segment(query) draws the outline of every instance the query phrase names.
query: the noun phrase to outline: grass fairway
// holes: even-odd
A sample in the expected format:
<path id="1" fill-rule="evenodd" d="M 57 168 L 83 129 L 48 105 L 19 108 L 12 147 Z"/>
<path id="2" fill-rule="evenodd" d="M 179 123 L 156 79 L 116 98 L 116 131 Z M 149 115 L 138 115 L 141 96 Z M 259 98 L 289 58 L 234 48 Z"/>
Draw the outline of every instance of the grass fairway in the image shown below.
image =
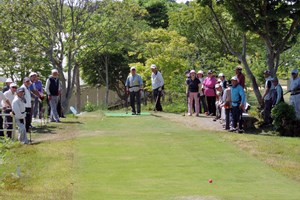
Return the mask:
<path id="1" fill-rule="evenodd" d="M 284 176 L 249 154 L 228 142 L 218 134 L 211 132 L 194 130 L 158 117 L 149 116 L 140 118 L 122 118 L 98 117 L 90 118 L 88 123 L 79 126 L 86 137 L 79 137 L 74 141 L 75 151 L 75 189 L 73 195 L 75 200 L 88 199 L 122 199 L 126 200 L 135 199 L 141 200 L 148 199 L 186 199 L 190 200 L 223 199 L 231 200 L 236 199 L 268 199 L 272 200 L 293 199 L 300 199 L 300 183 Z M 208 183 L 208 179 L 213 179 L 213 183 Z"/>

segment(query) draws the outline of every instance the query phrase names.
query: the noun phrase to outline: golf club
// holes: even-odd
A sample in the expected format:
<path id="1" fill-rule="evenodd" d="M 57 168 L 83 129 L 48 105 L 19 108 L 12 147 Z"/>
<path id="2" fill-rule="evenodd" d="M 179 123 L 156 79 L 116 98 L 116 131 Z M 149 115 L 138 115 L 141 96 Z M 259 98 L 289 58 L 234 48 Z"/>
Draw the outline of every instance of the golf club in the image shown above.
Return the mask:
<path id="1" fill-rule="evenodd" d="M 291 92 L 292 91 L 288 91 L 283 94 L 284 95 L 285 95 Z"/>

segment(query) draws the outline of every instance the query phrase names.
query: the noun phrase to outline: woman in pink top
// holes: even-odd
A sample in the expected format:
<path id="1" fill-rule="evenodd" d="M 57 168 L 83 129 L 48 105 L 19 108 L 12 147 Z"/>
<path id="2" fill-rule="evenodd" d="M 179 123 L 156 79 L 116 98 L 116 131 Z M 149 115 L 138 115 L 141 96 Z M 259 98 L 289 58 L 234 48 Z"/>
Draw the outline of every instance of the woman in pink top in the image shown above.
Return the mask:
<path id="1" fill-rule="evenodd" d="M 208 115 L 213 116 L 217 115 L 216 114 L 216 109 L 215 105 L 216 99 L 215 85 L 217 84 L 217 79 L 215 78 L 212 70 L 209 70 L 208 73 L 208 75 L 203 82 L 204 89 L 204 93 L 206 97 L 208 109 Z"/>

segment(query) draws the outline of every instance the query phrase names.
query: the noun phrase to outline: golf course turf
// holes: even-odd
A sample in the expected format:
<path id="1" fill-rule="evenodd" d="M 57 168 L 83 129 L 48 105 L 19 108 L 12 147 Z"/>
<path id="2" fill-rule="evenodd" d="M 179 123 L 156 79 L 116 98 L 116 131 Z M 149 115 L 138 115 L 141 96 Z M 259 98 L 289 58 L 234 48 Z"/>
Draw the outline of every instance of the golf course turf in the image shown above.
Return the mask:
<path id="1" fill-rule="evenodd" d="M 300 142 L 298 138 L 286 138 L 219 132 L 191 126 L 187 126 L 183 123 L 178 123 L 165 118 L 156 116 L 118 117 L 107 117 L 101 111 L 82 115 L 78 119 L 69 117 L 55 127 L 51 127 L 51 131 L 56 134 L 46 135 L 34 134 L 34 138 L 37 142 L 40 137 L 45 139 L 34 145 L 17 147 L 8 155 L 6 164 L 0 166 L 2 171 L 0 199 L 40 199 L 111 200 L 117 199 L 128 200 L 134 199 L 139 200 L 158 199 L 167 200 L 245 200 L 265 200 L 300 199 L 300 186 L 299 175 L 295 179 L 267 162 L 261 151 L 268 152 L 277 147 L 280 154 L 289 157 L 285 149 L 292 153 L 290 157 L 297 167 L 299 163 L 299 146 Z M 14 173 L 17 165 L 21 165 L 21 177 L 15 182 L 5 182 L 10 173 Z M 274 158 L 274 163 L 279 159 L 279 166 L 281 159 L 275 158 L 270 152 L 270 158 Z M 261 143 L 265 148 L 258 148 Z M 189 117 L 178 116 L 184 119 Z M 211 178 L 212 183 L 208 183 Z"/>

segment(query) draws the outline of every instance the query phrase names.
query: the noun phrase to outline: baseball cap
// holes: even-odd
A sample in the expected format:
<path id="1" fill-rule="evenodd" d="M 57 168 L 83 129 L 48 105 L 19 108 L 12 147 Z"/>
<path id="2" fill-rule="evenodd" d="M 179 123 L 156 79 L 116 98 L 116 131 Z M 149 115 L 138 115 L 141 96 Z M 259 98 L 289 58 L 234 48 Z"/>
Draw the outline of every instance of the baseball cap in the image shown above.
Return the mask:
<path id="1" fill-rule="evenodd" d="M 21 92 L 25 92 L 25 89 L 22 87 L 21 87 L 17 89 L 17 93 Z"/>
<path id="2" fill-rule="evenodd" d="M 152 69 L 156 69 L 158 67 L 154 64 L 152 64 L 150 68 Z"/>
<path id="3" fill-rule="evenodd" d="M 238 81 L 238 78 L 235 76 L 234 75 L 231 79 L 231 80 Z"/>
<path id="4" fill-rule="evenodd" d="M 208 74 L 210 74 L 214 72 L 212 70 L 208 70 Z"/>
<path id="5" fill-rule="evenodd" d="M 266 70 L 265 69 L 264 74 L 271 74 L 270 70 Z"/>
<path id="6" fill-rule="evenodd" d="M 11 78 L 7 78 L 5 82 L 8 83 L 12 83 L 13 82 Z"/>
<path id="7" fill-rule="evenodd" d="M 10 86 L 10 88 L 14 87 L 18 87 L 19 86 L 15 83 L 11 83 Z"/>
<path id="8" fill-rule="evenodd" d="M 133 66 L 133 67 L 130 68 L 130 71 L 135 70 L 137 69 Z"/>
<path id="9" fill-rule="evenodd" d="M 218 88 L 222 86 L 220 84 L 216 84 L 215 87 L 216 88 Z"/>
<path id="10" fill-rule="evenodd" d="M 203 74 L 203 72 L 204 71 L 200 70 L 196 73 L 201 74 Z"/>
<path id="11" fill-rule="evenodd" d="M 298 69 L 293 69 L 291 72 L 291 74 L 298 74 Z"/>
<path id="12" fill-rule="evenodd" d="M 29 75 L 29 77 L 30 77 L 38 74 L 34 72 L 31 72 Z"/>
<path id="13" fill-rule="evenodd" d="M 58 73 L 58 70 L 56 69 L 52 69 L 51 71 L 52 75 L 54 73 Z"/>
<path id="14" fill-rule="evenodd" d="M 31 80 L 27 77 L 26 76 L 23 80 L 23 82 L 27 82 Z"/>
<path id="15" fill-rule="evenodd" d="M 189 69 L 185 71 L 185 74 L 189 74 L 191 70 L 190 71 Z"/>
<path id="16" fill-rule="evenodd" d="M 241 67 L 240 65 L 236 67 L 236 70 L 242 70 L 242 65 Z"/>
<path id="17" fill-rule="evenodd" d="M 195 70 L 191 70 L 190 73 L 191 75 L 191 73 L 195 73 L 196 75 L 196 71 Z"/>
<path id="18" fill-rule="evenodd" d="M 221 73 L 217 76 L 220 77 L 224 77 L 224 75 L 225 74 Z"/>

